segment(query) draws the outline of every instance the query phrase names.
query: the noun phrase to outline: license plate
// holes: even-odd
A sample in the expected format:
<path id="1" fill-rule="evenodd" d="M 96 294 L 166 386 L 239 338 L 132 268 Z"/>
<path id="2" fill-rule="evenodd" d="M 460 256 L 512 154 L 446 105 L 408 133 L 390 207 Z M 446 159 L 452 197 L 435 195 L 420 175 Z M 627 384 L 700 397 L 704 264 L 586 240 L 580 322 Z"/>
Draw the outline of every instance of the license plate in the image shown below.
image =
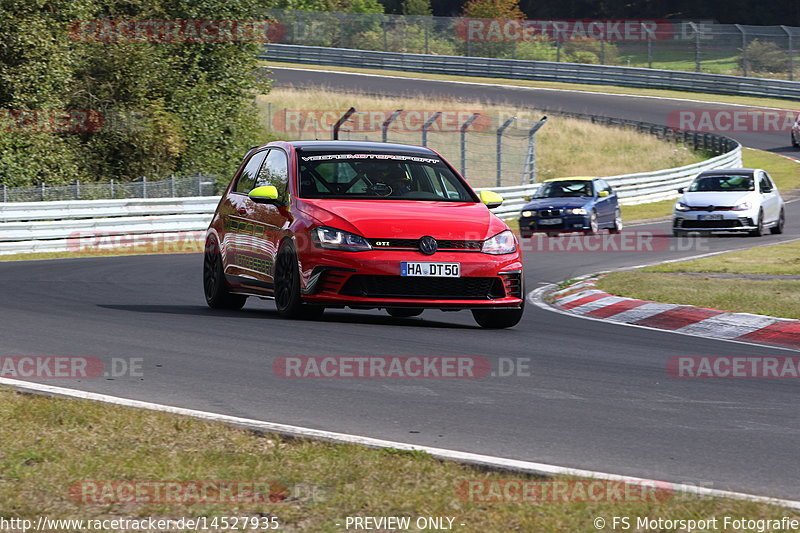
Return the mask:
<path id="1" fill-rule="evenodd" d="M 539 225 L 554 225 L 559 224 L 563 222 L 563 218 L 552 218 L 548 219 L 540 219 L 539 221 Z"/>
<path id="2" fill-rule="evenodd" d="M 400 262 L 401 276 L 434 277 L 460 277 L 460 263 L 419 262 Z"/>
<path id="3" fill-rule="evenodd" d="M 723 215 L 719 214 L 713 214 L 711 215 L 698 215 L 698 220 L 721 220 L 723 219 Z"/>

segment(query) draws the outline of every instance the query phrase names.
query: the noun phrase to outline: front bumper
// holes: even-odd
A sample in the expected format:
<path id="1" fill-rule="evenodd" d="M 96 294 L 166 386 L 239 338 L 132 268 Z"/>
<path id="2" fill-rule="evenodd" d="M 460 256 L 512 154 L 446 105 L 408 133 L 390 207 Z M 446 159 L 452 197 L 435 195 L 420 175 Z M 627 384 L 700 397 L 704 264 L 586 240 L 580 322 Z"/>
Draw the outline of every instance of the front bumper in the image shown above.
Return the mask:
<path id="1" fill-rule="evenodd" d="M 688 231 L 743 232 L 752 231 L 757 229 L 757 216 L 748 211 L 721 211 L 717 212 L 711 211 L 673 211 L 673 229 Z M 709 215 L 717 219 L 708 219 Z"/>
<path id="2" fill-rule="evenodd" d="M 315 249 L 300 257 L 303 294 L 303 301 L 333 307 L 377 308 L 402 307 L 452 309 L 477 308 L 520 308 L 524 299 L 522 265 L 519 252 L 495 256 L 478 252 L 438 252 L 432 255 L 425 255 L 417 251 L 376 250 L 361 252 L 347 252 Z M 460 263 L 460 278 L 400 276 L 400 264 L 404 261 Z"/>
<path id="3" fill-rule="evenodd" d="M 591 228 L 589 215 L 564 215 L 564 216 L 545 218 L 547 217 L 520 217 L 518 221 L 521 235 L 525 236 L 529 236 L 533 233 L 539 232 L 552 233 L 557 232 L 562 233 L 564 232 L 587 231 Z M 556 219 L 562 220 L 555 224 L 547 222 Z"/>

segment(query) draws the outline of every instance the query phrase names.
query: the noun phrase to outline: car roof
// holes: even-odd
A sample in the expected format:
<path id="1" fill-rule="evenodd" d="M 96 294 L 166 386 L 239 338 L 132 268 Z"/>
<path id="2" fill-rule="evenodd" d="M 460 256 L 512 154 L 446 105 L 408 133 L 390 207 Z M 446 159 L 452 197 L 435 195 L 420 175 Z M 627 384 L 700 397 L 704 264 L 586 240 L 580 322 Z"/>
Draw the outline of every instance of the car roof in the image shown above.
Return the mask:
<path id="1" fill-rule="evenodd" d="M 707 170 L 700 173 L 697 177 L 714 176 L 738 175 L 751 176 L 760 169 L 746 168 L 740 168 L 736 169 L 717 169 Z"/>
<path id="2" fill-rule="evenodd" d="M 575 177 L 570 177 L 552 178 L 543 181 L 545 182 L 568 181 L 591 181 L 596 179 L 600 179 L 600 178 L 585 176 L 579 176 Z"/>
<path id="3" fill-rule="evenodd" d="M 436 153 L 427 147 L 390 143 L 359 141 L 343 141 L 329 140 L 327 141 L 291 141 L 287 143 L 291 145 L 296 149 L 305 152 L 330 152 L 347 151 L 389 153 L 408 155 L 424 155 L 429 156 Z"/>

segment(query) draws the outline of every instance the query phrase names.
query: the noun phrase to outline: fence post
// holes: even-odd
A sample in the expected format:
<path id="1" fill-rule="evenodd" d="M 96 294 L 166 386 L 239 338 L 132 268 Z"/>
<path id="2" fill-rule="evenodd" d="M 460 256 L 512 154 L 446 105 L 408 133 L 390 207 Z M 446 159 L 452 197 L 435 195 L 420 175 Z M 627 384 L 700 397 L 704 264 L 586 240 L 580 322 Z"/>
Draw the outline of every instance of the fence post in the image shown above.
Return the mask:
<path id="1" fill-rule="evenodd" d="M 398 109 L 391 114 L 382 124 L 382 136 L 381 138 L 384 143 L 388 142 L 388 130 L 391 124 L 403 111 L 402 109 Z"/>
<path id="2" fill-rule="evenodd" d="M 79 201 L 80 197 L 80 189 L 79 180 L 75 179 L 77 180 L 74 180 L 74 199 Z"/>
<path id="3" fill-rule="evenodd" d="M 112 199 L 115 198 L 116 194 L 115 193 L 115 181 L 116 180 L 112 179 L 110 181 L 110 195 Z"/>
<path id="4" fill-rule="evenodd" d="M 2 184 L 2 189 L 3 193 L 2 195 L 3 199 L 3 203 L 6 203 L 7 201 L 7 186 L 4 184 Z"/>
<path id="5" fill-rule="evenodd" d="M 424 45 L 425 55 L 429 54 L 429 24 L 432 17 L 425 16 L 424 19 Z"/>
<path id="6" fill-rule="evenodd" d="M 480 115 L 480 113 L 474 113 L 460 126 L 460 144 L 461 166 L 461 174 L 466 179 L 467 160 L 466 155 L 466 139 L 467 131 L 470 126 Z"/>
<path id="7" fill-rule="evenodd" d="M 142 176 L 142 198 L 146 199 L 147 197 L 147 181 L 145 176 Z"/>
<path id="8" fill-rule="evenodd" d="M 339 136 L 339 131 L 341 127 L 350 117 L 350 116 L 356 112 L 356 110 L 354 107 L 350 107 L 339 119 L 334 125 L 332 134 L 333 140 L 338 140 Z"/>
<path id="9" fill-rule="evenodd" d="M 561 41 L 559 37 L 556 41 L 556 62 L 560 62 L 561 60 Z"/>
<path id="10" fill-rule="evenodd" d="M 174 174 L 170 174 L 169 176 L 170 184 L 171 196 L 174 198 L 176 195 L 175 178 Z"/>
<path id="11" fill-rule="evenodd" d="M 496 148 L 497 156 L 497 165 L 496 186 L 501 188 L 502 184 L 502 140 L 503 132 L 510 126 L 512 122 L 516 120 L 516 117 L 510 117 L 499 127 L 496 133 L 497 139 L 497 144 Z"/>
<path id="12" fill-rule="evenodd" d="M 432 115 L 423 125 L 422 130 L 422 146 L 427 147 L 427 143 L 428 139 L 427 136 L 429 127 L 442 115 L 442 112 L 438 111 Z"/>
<path id="13" fill-rule="evenodd" d="M 202 173 L 198 172 L 196 177 L 197 181 L 198 192 L 198 196 L 203 196 Z"/>
<path id="14" fill-rule="evenodd" d="M 45 200 L 45 184 L 44 182 L 40 182 L 39 186 L 40 192 L 40 200 L 43 201 Z"/>
<path id="15" fill-rule="evenodd" d="M 695 35 L 695 72 L 699 73 L 701 68 L 700 59 L 701 50 L 700 49 L 700 34 L 699 29 L 694 22 L 687 22 L 693 30 Z"/>
<path id="16" fill-rule="evenodd" d="M 548 116 L 544 116 L 529 130 L 528 137 L 528 151 L 526 157 L 521 184 L 525 186 L 527 174 L 527 183 L 536 183 L 537 171 L 536 163 L 535 140 L 535 134 L 548 120 Z"/>
<path id="17" fill-rule="evenodd" d="M 786 32 L 788 39 L 788 80 L 793 82 L 793 74 L 794 70 L 793 57 L 794 53 L 793 44 L 793 36 L 791 32 L 787 26 L 781 25 L 780 27 Z"/>
<path id="18" fill-rule="evenodd" d="M 605 42 L 604 36 L 601 35 L 600 42 L 600 61 L 602 65 L 606 65 Z"/>
<path id="19" fill-rule="evenodd" d="M 646 27 L 644 23 L 640 23 L 642 30 L 647 33 L 647 48 L 648 64 L 648 68 L 652 69 L 652 36 L 650 31 Z"/>
<path id="20" fill-rule="evenodd" d="M 740 32 L 742 37 L 742 62 L 743 76 L 748 78 L 749 70 L 749 62 L 747 50 L 747 40 L 746 33 L 743 27 L 739 24 L 733 24 Z"/>

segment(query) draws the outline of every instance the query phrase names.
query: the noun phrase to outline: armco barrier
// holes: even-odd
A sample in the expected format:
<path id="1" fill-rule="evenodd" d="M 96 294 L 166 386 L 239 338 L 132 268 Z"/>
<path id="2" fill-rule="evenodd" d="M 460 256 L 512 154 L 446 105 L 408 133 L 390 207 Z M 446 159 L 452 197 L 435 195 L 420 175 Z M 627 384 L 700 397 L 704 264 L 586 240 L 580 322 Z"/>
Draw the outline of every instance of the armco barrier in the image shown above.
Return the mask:
<path id="1" fill-rule="evenodd" d="M 125 200 L 102 200 L 14 203 L 0 204 L 0 254 L 67 251 L 79 235 L 121 236 L 126 235 L 149 235 L 155 238 L 205 230 L 219 201 L 219 197 L 189 197 L 184 198 Z M 642 173 L 605 177 L 618 191 L 621 204 L 635 204 L 667 199 L 677 196 L 676 188 L 688 184 L 697 173 L 707 169 L 741 167 L 741 145 L 737 146 L 734 150 L 702 162 L 677 168 Z M 506 201 L 493 212 L 503 218 L 514 217 L 526 202 L 526 198 L 536 192 L 540 183 L 520 186 L 482 189 L 476 190 L 492 190 L 502 195 Z"/>
<path id="2" fill-rule="evenodd" d="M 699 92 L 714 94 L 741 95 L 790 99 L 800 99 L 800 82 L 771 79 L 749 78 L 735 76 L 614 66 L 457 56 L 446 56 L 293 45 L 267 44 L 260 59 L 284 62 L 418 72 L 464 76 L 570 82 L 574 83 Z"/>

